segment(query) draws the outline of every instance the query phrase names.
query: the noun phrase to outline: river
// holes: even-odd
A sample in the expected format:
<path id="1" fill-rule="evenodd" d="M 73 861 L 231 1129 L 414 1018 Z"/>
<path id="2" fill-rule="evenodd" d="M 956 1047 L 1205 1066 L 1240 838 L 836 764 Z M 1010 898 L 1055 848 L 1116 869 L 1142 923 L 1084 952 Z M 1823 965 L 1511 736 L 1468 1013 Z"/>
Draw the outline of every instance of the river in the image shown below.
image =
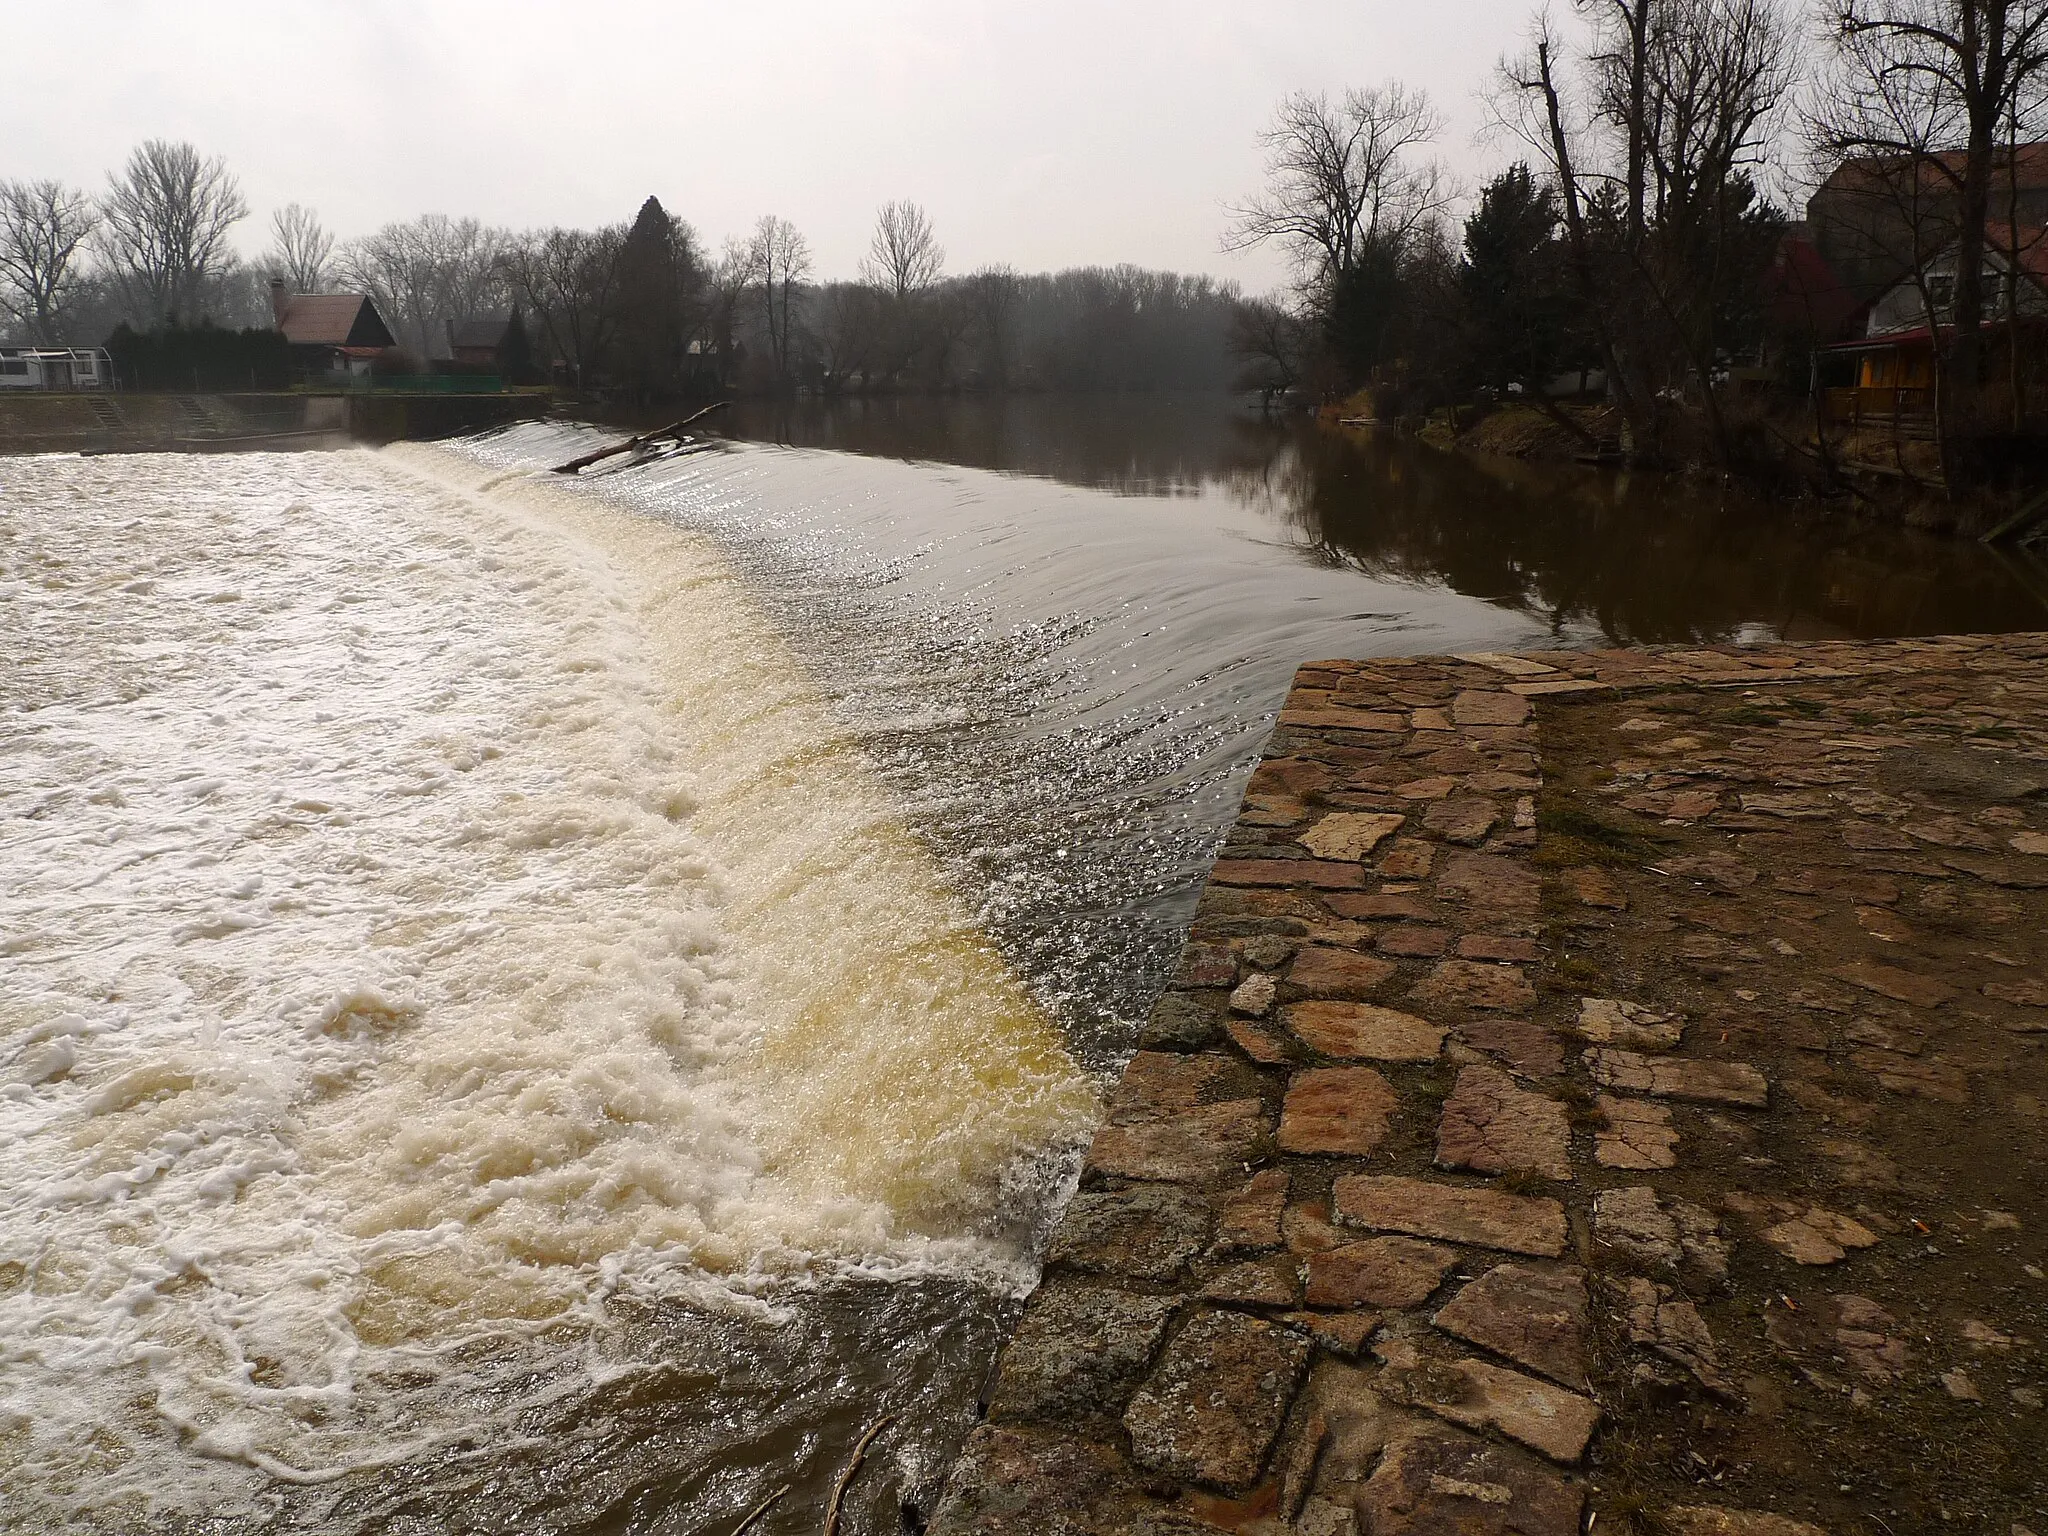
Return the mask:
<path id="1" fill-rule="evenodd" d="M 1452 459 L 1396 440 L 1346 441 L 1215 401 L 1035 399 L 741 409 L 729 440 L 564 481 L 542 469 L 604 439 L 597 429 L 540 423 L 450 444 L 328 454 L 0 458 L 0 862 L 0 1474 L 0 1506 L 22 1530 L 723 1532 L 783 1487 L 758 1532 L 811 1532 L 856 1438 L 890 1416 L 848 1504 L 849 1531 L 879 1536 L 930 1504 L 1090 1128 L 1098 1086 L 1127 1052 L 1293 667 L 1304 658 L 1564 644 L 2040 627 L 2037 573 L 1963 545 L 1810 521 L 1667 482 Z"/>

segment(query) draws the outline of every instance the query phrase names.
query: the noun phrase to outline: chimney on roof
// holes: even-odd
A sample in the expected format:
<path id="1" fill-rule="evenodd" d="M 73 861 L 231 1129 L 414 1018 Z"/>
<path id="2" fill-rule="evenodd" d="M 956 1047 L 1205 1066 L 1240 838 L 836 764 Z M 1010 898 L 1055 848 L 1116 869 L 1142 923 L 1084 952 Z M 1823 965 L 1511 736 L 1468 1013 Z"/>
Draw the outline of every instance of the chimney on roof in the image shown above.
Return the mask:
<path id="1" fill-rule="evenodd" d="M 274 323 L 281 328 L 289 303 L 289 299 L 286 289 L 286 284 L 282 278 L 273 277 L 269 283 L 271 306 Z"/>

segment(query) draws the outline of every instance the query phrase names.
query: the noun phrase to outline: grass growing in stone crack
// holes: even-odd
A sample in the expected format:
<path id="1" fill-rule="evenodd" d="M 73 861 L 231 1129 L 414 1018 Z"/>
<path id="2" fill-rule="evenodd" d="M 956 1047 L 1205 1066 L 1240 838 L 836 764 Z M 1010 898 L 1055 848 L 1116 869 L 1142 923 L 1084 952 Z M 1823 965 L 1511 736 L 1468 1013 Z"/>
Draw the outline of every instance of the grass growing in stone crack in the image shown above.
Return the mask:
<path id="1" fill-rule="evenodd" d="M 1772 727 L 1781 723 L 1783 717 L 1754 706 L 1743 706 L 1722 712 L 1713 717 L 1717 722 L 1731 725 L 1749 727 Z"/>
<path id="2" fill-rule="evenodd" d="M 1456 1067 L 1448 1059 L 1441 1058 L 1416 1074 L 1409 1086 L 1418 1097 L 1439 1104 L 1450 1096 L 1455 1083 Z"/>
<path id="3" fill-rule="evenodd" d="M 1549 1097 L 1565 1105 L 1568 1123 L 1575 1129 L 1599 1131 L 1609 1129 L 1610 1123 L 1608 1115 L 1598 1108 L 1596 1095 L 1585 1084 L 1567 1079 L 1549 1085 L 1545 1091 Z"/>
<path id="4" fill-rule="evenodd" d="M 1560 993 L 1585 993 L 1604 988 L 1608 976 L 1599 966 L 1583 958 L 1566 954 L 1554 955 L 1539 983 L 1544 990 Z"/>
<path id="5" fill-rule="evenodd" d="M 1629 868 L 1660 856 L 1672 841 L 1668 838 L 1602 817 L 1565 792 L 1545 792 L 1539 797 L 1538 816 L 1539 839 L 1531 861 L 1539 866 L 1562 867 L 1598 864 Z"/>
<path id="6" fill-rule="evenodd" d="M 1499 1188 L 1515 1195 L 1526 1196 L 1546 1195 L 1550 1193 L 1556 1181 L 1535 1168 L 1527 1167 L 1509 1170 L 1501 1175 L 1496 1182 Z"/>

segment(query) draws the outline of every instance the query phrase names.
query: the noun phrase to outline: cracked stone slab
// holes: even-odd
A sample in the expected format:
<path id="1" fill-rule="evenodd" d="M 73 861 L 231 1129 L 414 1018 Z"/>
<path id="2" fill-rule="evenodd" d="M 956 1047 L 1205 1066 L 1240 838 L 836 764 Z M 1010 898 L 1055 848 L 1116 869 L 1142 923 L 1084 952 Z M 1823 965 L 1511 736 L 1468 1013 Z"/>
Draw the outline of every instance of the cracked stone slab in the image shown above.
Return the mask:
<path id="1" fill-rule="evenodd" d="M 1517 914 L 1534 912 L 1540 904 L 1542 883 L 1539 876 L 1517 860 L 1494 854 L 1456 852 L 1449 855 L 1435 882 L 1436 892 L 1441 898 L 1487 911 Z"/>
<path id="2" fill-rule="evenodd" d="M 1258 971 L 1238 985 L 1229 996 L 1228 1005 L 1232 1012 L 1256 1018 L 1264 1017 L 1271 1009 L 1276 999 L 1277 983 L 1272 975 Z"/>
<path id="3" fill-rule="evenodd" d="M 1235 1064 L 1225 1055 L 1212 1053 L 1189 1055 L 1174 1052 L 1140 1051 L 1130 1060 L 1107 1101 L 1106 1112 L 1112 1122 L 1125 1123 L 1162 1118 L 1197 1106 L 1204 1098 L 1223 1099 L 1248 1097 L 1241 1088 L 1235 1093 L 1223 1091 L 1236 1075 Z"/>
<path id="4" fill-rule="evenodd" d="M 1458 1025 L 1456 1033 L 1467 1045 L 1500 1059 L 1517 1072 L 1527 1077 L 1538 1078 L 1553 1076 L 1563 1068 L 1565 1046 L 1557 1034 L 1544 1026 L 1525 1020 L 1483 1016 Z"/>
<path id="5" fill-rule="evenodd" d="M 1310 1069 L 1295 1074 L 1288 1087 L 1281 1115 L 1278 1142 L 1283 1151 L 1301 1154 L 1369 1155 L 1385 1140 L 1400 1100 L 1381 1074 L 1365 1066 Z"/>
<path id="6" fill-rule="evenodd" d="M 1771 1513 L 1702 1506 L 1681 1506 L 1666 1510 L 1663 1522 L 1678 1536 L 1830 1536 L 1823 1527 Z"/>
<path id="7" fill-rule="evenodd" d="M 1356 998 L 1365 996 L 1381 987 L 1397 973 L 1398 967 L 1392 962 L 1338 947 L 1318 945 L 1306 947 L 1300 951 L 1287 975 L 1290 984 L 1318 997 L 1335 998 Z"/>
<path id="8" fill-rule="evenodd" d="M 1348 1359 L 1359 1356 L 1380 1326 L 1381 1313 L 1364 1309 L 1353 1309 L 1342 1312 L 1292 1312 L 1283 1314 L 1280 1320 L 1305 1332 L 1322 1349 Z"/>
<path id="9" fill-rule="evenodd" d="M 1769 1097 L 1768 1081 L 1758 1069 L 1746 1063 L 1702 1060 L 1695 1058 L 1654 1058 L 1618 1048 L 1597 1048 L 1588 1054 L 1593 1079 L 1602 1087 L 1664 1098 L 1756 1108 L 1766 1107 Z"/>
<path id="10" fill-rule="evenodd" d="M 1499 809 L 1493 801 L 1481 797 L 1455 795 L 1429 805 L 1422 818 L 1425 827 L 1448 842 L 1475 846 L 1483 841 L 1499 819 Z"/>
<path id="11" fill-rule="evenodd" d="M 1717 1346 L 1703 1317 L 1691 1302 L 1674 1298 L 1671 1288 L 1634 1276 L 1625 1285 L 1625 1316 L 1630 1342 L 1651 1349 L 1688 1370 L 1702 1386 L 1722 1397 L 1736 1396 L 1720 1371 Z"/>
<path id="12" fill-rule="evenodd" d="M 1589 1299 L 1583 1274 L 1575 1269 L 1541 1269 L 1511 1263 L 1498 1265 L 1460 1290 L 1431 1320 L 1436 1329 L 1491 1351 L 1582 1393 L 1589 1390 L 1586 1334 Z"/>
<path id="13" fill-rule="evenodd" d="M 1185 1109 L 1167 1119 L 1131 1125 L 1105 1125 L 1098 1130 L 1086 1160 L 1089 1170 L 1127 1178 L 1168 1182 L 1206 1182 L 1264 1158 L 1271 1146 L 1268 1114 L 1261 1100 L 1245 1099 Z"/>
<path id="14" fill-rule="evenodd" d="M 1727 1274 L 1727 1246 L 1712 1214 L 1681 1200 L 1660 1200 L 1656 1190 L 1646 1185 L 1604 1190 L 1594 1199 L 1593 1230 L 1595 1245 L 1609 1249 L 1638 1268 L 1674 1274 L 1688 1266 L 1716 1282 Z"/>
<path id="15" fill-rule="evenodd" d="M 1583 905 L 1608 910 L 1626 910 L 1630 904 L 1628 898 L 1616 881 L 1604 871 L 1593 867 L 1583 867 L 1565 871 L 1565 878 L 1575 898 Z"/>
<path id="16" fill-rule="evenodd" d="M 1337 1220 L 1344 1225 L 1470 1244 L 1552 1259 L 1562 1254 L 1567 1239 L 1563 1206 L 1549 1198 L 1518 1196 L 1495 1190 L 1400 1176 L 1350 1175 L 1339 1178 L 1333 1187 L 1333 1209 Z"/>
<path id="17" fill-rule="evenodd" d="M 1618 999 L 1586 997 L 1582 999 L 1577 1028 L 1581 1036 L 1593 1044 L 1626 1047 L 1634 1050 L 1667 1051 L 1680 1044 L 1685 1027 L 1684 1018 Z"/>
<path id="18" fill-rule="evenodd" d="M 1371 855 L 1381 842 L 1398 831 L 1405 821 L 1405 816 L 1389 813 L 1332 813 L 1298 836 L 1297 841 L 1320 859 L 1362 861 Z"/>
<path id="19" fill-rule="evenodd" d="M 1441 1111 L 1435 1160 L 1438 1166 L 1492 1173 L 1530 1170 L 1554 1181 L 1571 1181 L 1568 1116 L 1564 1103 L 1519 1087 L 1506 1072 L 1486 1064 L 1463 1067 Z"/>
<path id="20" fill-rule="evenodd" d="M 1243 1261 L 1229 1265 L 1205 1281 L 1200 1294 L 1205 1299 L 1243 1306 L 1272 1307 L 1295 1307 L 1301 1304 L 1302 1282 L 1296 1265 L 1291 1259 L 1268 1258 Z"/>
<path id="21" fill-rule="evenodd" d="M 1053 1233 L 1046 1262 L 1091 1272 L 1122 1274 L 1160 1284 L 1177 1280 L 1187 1263 L 1208 1245 L 1211 1214 L 1208 1202 L 1196 1193 L 1174 1185 L 1140 1184 L 1112 1191 L 1083 1191 L 1074 1196 Z"/>
<path id="22" fill-rule="evenodd" d="M 1602 1417 L 1601 1407 L 1589 1398 L 1537 1378 L 1473 1359 L 1431 1359 L 1406 1340 L 1395 1338 L 1375 1349 L 1387 1368 L 1390 1392 L 1448 1421 L 1475 1430 L 1493 1429 L 1553 1460 L 1568 1465 L 1578 1463 Z"/>
<path id="23" fill-rule="evenodd" d="M 990 1410 L 992 1419 L 1069 1423 L 1076 1419 L 1113 1417 L 1120 1413 L 1154 1354 L 1179 1303 L 1175 1298 L 1134 1295 L 1109 1286 L 1053 1281 L 1039 1288 L 1004 1353 Z"/>
<path id="24" fill-rule="evenodd" d="M 1860 961 L 1831 969 L 1825 974 L 1878 995 L 1920 1007 L 1932 1008 L 1941 1006 L 1956 997 L 1955 989 L 1937 979 L 1875 961 Z"/>
<path id="25" fill-rule="evenodd" d="M 1486 1010 L 1523 1010 L 1536 1002 L 1535 990 L 1519 966 L 1453 959 L 1440 962 L 1408 995 L 1414 1002 L 1433 1007 L 1463 1007 Z"/>
<path id="26" fill-rule="evenodd" d="M 1135 1462 L 1146 1468 L 1221 1489 L 1239 1491 L 1253 1482 L 1261 1471 L 1307 1369 L 1311 1345 L 1299 1333 L 1268 1321 L 1231 1312 L 1205 1311 L 1194 1317 L 1174 1338 L 1124 1414 Z"/>
<path id="27" fill-rule="evenodd" d="M 1313 1051 L 1336 1059 L 1402 1062 L 1433 1060 L 1440 1052 L 1447 1029 L 1394 1009 L 1353 1002 L 1317 1001 L 1294 1004 L 1284 1009 L 1281 1017 L 1289 1030 Z"/>
<path id="28" fill-rule="evenodd" d="M 1219 1255 L 1253 1252 L 1279 1247 L 1282 1241 L 1282 1218 L 1291 1181 L 1287 1172 L 1278 1168 L 1262 1170 L 1252 1176 L 1241 1188 L 1222 1202 L 1218 1215 L 1214 1249 Z"/>
<path id="29" fill-rule="evenodd" d="M 1596 1108 L 1606 1122 L 1596 1133 L 1595 1158 L 1602 1166 L 1622 1170 L 1654 1170 L 1676 1166 L 1676 1147 L 1680 1138 L 1668 1106 L 1603 1094 L 1596 1098 Z"/>
<path id="30" fill-rule="evenodd" d="M 1128 1472 L 1112 1448 L 1091 1439 L 1010 1425 L 986 1424 L 976 1427 L 951 1469 L 930 1529 L 937 1536 L 1011 1536 L 1027 1523 L 1050 1536 L 1078 1536 L 1084 1532 L 1118 1528 L 1135 1512 Z"/>
<path id="31" fill-rule="evenodd" d="M 1411 1432 L 1390 1444 L 1356 1499 L 1371 1536 L 1579 1536 L 1584 1494 L 1556 1474 L 1512 1451 L 1448 1429 L 1430 1427 Z"/>
<path id="32" fill-rule="evenodd" d="M 1509 727 L 1522 725 L 1529 720 L 1533 710 L 1526 697 L 1504 691 L 1466 690 L 1457 694 L 1452 703 L 1451 718 L 1457 726 Z"/>
<path id="33" fill-rule="evenodd" d="M 1457 1259 L 1455 1250 L 1412 1238 L 1387 1237 L 1343 1244 L 1308 1256 L 1306 1302 L 1319 1307 L 1352 1307 L 1367 1305 L 1401 1310 L 1419 1305 L 1435 1292 Z"/>
<path id="34" fill-rule="evenodd" d="M 1891 1092 L 1954 1104 L 1967 1104 L 1970 1099 L 1967 1075 L 1960 1069 L 1944 1062 L 1918 1059 L 1898 1052 L 1868 1048 L 1851 1051 L 1851 1063 L 1875 1076 L 1880 1085 Z"/>
<path id="35" fill-rule="evenodd" d="M 1144 1048 L 1165 1047 L 1196 1051 L 1209 1044 L 1218 1033 L 1221 1022 L 1221 994 L 1213 992 L 1183 992 L 1167 991 L 1155 1004 L 1141 1032 L 1139 1044 Z"/>
<path id="36" fill-rule="evenodd" d="M 1819 1267 L 1833 1264 L 1845 1258 L 1847 1250 L 1869 1248 L 1878 1241 L 1877 1235 L 1852 1218 L 1813 1205 L 1804 1213 L 1771 1226 L 1759 1234 L 1762 1241 L 1786 1257 L 1802 1265 Z"/>

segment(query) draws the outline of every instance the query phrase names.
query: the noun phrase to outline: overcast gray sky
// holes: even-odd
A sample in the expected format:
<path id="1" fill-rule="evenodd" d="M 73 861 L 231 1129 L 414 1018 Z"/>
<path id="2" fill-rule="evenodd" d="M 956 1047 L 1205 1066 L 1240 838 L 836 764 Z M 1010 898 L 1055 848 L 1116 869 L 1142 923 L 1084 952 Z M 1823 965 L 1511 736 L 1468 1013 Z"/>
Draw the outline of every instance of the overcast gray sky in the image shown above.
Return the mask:
<path id="1" fill-rule="evenodd" d="M 300 200 L 343 237 L 420 213 L 471 214 L 500 225 L 591 224 L 626 218 L 650 191 L 716 245 L 766 211 L 789 217 L 810 237 L 822 276 L 851 274 L 882 200 L 912 198 L 930 211 L 955 271 L 1002 259 L 1028 270 L 1117 261 L 1216 273 L 1263 290 L 1284 275 L 1277 254 L 1228 256 L 1218 250 L 1226 203 L 1259 183 L 1257 132 L 1282 93 L 1400 79 L 1427 89 L 1448 120 L 1440 156 L 1469 181 L 1505 157 L 1474 139 L 1485 117 L 1477 98 L 1501 52 L 1519 46 L 1536 0 L 872 0 L 745 0 L 721 4 L 596 0 L 68 0 L 7 8 L 7 86 L 0 94 L 0 176 L 53 176 L 95 188 L 143 137 L 185 138 L 228 159 L 253 207 L 239 243 L 253 254 L 273 206 Z"/>

